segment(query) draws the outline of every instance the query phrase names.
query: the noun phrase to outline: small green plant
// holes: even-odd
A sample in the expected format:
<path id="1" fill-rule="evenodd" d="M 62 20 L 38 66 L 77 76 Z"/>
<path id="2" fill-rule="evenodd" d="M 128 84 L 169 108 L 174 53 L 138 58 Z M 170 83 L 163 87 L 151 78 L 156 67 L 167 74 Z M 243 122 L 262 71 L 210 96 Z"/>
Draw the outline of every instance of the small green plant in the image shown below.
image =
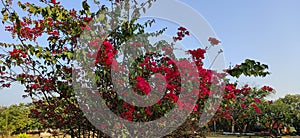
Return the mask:
<path id="1" fill-rule="evenodd" d="M 18 135 L 18 138 L 29 138 L 27 134 L 26 133 L 22 133 Z"/>

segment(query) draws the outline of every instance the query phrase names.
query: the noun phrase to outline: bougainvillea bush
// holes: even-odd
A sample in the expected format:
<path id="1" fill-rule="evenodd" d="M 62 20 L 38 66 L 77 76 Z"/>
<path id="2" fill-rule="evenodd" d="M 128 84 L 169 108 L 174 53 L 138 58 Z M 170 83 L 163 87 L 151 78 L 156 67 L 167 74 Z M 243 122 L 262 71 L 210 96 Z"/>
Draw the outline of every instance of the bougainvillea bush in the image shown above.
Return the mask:
<path id="1" fill-rule="evenodd" d="M 97 111 L 97 109 L 92 109 L 89 102 L 84 106 L 80 106 L 73 88 L 75 83 L 73 81 L 74 74 L 80 74 L 79 66 L 94 69 L 94 74 L 84 74 L 83 76 L 93 75 L 96 83 L 97 91 L 93 91 L 87 86 L 86 93 L 95 96 L 102 96 L 110 110 L 124 119 L 137 122 L 145 122 L 154 120 L 159 118 L 172 109 L 177 102 L 181 111 L 192 111 L 186 122 L 176 131 L 169 135 L 185 135 L 189 131 L 201 131 L 199 123 L 205 112 L 207 116 L 216 113 L 211 121 L 217 121 L 220 117 L 233 121 L 233 126 L 238 119 L 248 118 L 252 112 L 260 114 L 261 112 L 257 104 L 268 94 L 274 90 L 266 86 L 257 91 L 247 86 L 239 89 L 235 83 L 230 83 L 226 76 L 228 75 L 239 78 L 242 74 L 246 76 L 259 76 L 263 77 L 269 74 L 267 65 L 248 59 L 240 65 L 220 72 L 203 68 L 203 61 L 207 49 L 201 48 L 185 51 L 192 57 L 187 60 L 174 60 L 174 44 L 189 36 L 191 30 L 179 26 L 173 42 L 161 41 L 153 45 L 144 38 L 156 37 L 164 33 L 165 28 L 154 32 L 145 32 L 145 29 L 156 21 L 152 20 L 141 23 L 136 22 L 140 14 L 152 6 L 153 0 L 149 0 L 144 3 L 138 3 L 133 0 L 130 6 L 129 1 L 109 0 L 110 5 L 103 5 L 98 0 L 93 3 L 100 8 L 93 12 L 86 0 L 82 2 L 82 9 L 78 10 L 72 9 L 67 9 L 56 0 L 40 0 L 40 4 L 17 2 L 18 7 L 23 10 L 22 15 L 14 10 L 13 2 L 9 0 L 2 0 L 2 22 L 5 26 L 5 30 L 11 33 L 11 38 L 19 40 L 15 43 L 0 42 L 1 50 L 0 70 L 1 74 L 1 87 L 10 87 L 12 82 L 18 82 L 25 87 L 26 97 L 32 98 L 35 108 L 31 109 L 30 117 L 37 118 L 42 122 L 45 128 L 63 129 L 68 131 L 72 137 L 78 137 L 82 135 L 95 136 L 105 135 L 89 122 L 81 110 L 90 110 Z M 138 95 L 149 95 L 152 88 L 163 93 L 163 98 L 155 97 L 151 100 L 158 101 L 153 106 L 139 107 L 127 103 L 114 91 L 115 85 L 122 86 L 126 85 L 131 86 Z M 183 72 L 175 65 L 188 66 L 188 63 L 194 63 L 196 74 L 190 74 L 194 82 L 199 82 L 198 86 L 185 89 L 180 85 L 186 80 Z M 188 90 L 198 95 L 196 105 L 190 105 L 179 100 L 180 91 Z M 151 76 L 158 73 L 162 75 L 160 77 L 165 78 L 164 85 L 157 85 L 153 86 L 148 81 Z M 214 94 L 217 99 L 224 99 L 221 103 L 213 102 L 204 109 L 205 101 Z M 111 76 L 112 72 L 117 72 L 128 77 L 126 81 L 116 80 Z M 220 42 L 217 38 L 207 38 L 212 46 L 217 46 Z M 116 58 L 120 58 L 128 64 L 124 65 L 118 63 Z M 101 128 L 105 129 L 108 124 L 101 124 Z M 115 129 L 122 129 L 122 125 L 113 127 Z M 81 61 L 74 61 L 74 56 Z M 118 94 L 126 95 L 127 91 Z M 129 12 L 133 8 L 137 10 Z M 121 58 L 119 53 L 124 54 Z M 75 62 L 78 66 L 74 66 Z M 218 91 L 222 91 L 221 95 Z"/>

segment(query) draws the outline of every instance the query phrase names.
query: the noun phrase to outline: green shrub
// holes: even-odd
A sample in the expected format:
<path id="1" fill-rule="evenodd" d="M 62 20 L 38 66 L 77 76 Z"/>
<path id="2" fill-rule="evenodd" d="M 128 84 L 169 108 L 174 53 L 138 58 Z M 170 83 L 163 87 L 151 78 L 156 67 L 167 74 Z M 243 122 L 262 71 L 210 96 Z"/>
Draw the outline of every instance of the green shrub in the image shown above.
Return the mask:
<path id="1" fill-rule="evenodd" d="M 18 138 L 29 138 L 27 134 L 26 133 L 22 133 L 18 135 Z"/>

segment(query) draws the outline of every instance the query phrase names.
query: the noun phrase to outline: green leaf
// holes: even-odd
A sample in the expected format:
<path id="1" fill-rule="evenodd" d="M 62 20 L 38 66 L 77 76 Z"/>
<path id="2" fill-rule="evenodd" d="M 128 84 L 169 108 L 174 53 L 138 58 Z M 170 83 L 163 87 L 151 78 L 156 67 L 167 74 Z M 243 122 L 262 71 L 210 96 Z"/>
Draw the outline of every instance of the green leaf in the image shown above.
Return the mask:
<path id="1" fill-rule="evenodd" d="M 84 10 L 89 11 L 90 6 L 88 4 L 86 0 L 85 0 L 82 2 L 82 6 Z"/>
<path id="2" fill-rule="evenodd" d="M 104 14 L 100 14 L 96 20 L 97 22 L 102 21 L 104 20 L 105 16 Z"/>
<path id="3" fill-rule="evenodd" d="M 73 53 L 69 52 L 67 54 L 68 59 L 72 59 L 73 57 Z"/>

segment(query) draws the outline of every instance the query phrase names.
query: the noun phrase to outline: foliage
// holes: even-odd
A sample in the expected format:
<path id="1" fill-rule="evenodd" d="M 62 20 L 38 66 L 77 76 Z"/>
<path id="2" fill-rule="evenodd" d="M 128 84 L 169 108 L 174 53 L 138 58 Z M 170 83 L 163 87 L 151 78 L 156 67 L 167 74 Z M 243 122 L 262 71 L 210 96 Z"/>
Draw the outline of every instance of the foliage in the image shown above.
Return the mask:
<path id="1" fill-rule="evenodd" d="M 29 138 L 27 134 L 26 133 L 22 133 L 18 135 L 18 138 Z"/>
<path id="2" fill-rule="evenodd" d="M 40 123 L 33 119 L 28 118 L 28 114 L 30 113 L 30 106 L 22 103 L 18 105 L 12 105 L 8 107 L 1 107 L 0 110 L 1 110 L 0 115 L 0 129 L 10 133 L 26 132 L 24 131 L 29 130 L 35 129 L 40 127 Z"/>
<path id="3" fill-rule="evenodd" d="M 273 102 L 265 102 L 268 103 L 272 103 L 268 106 L 263 106 L 263 109 L 265 113 L 262 121 L 265 121 L 264 124 L 272 124 L 272 121 L 279 121 L 279 123 L 285 125 L 289 125 L 297 127 L 299 123 L 298 124 L 299 116 L 299 110 L 298 106 L 299 102 L 299 95 L 289 95 L 289 94 L 284 97 L 285 98 L 280 98 L 277 100 Z"/>
<path id="4" fill-rule="evenodd" d="M 235 133 L 236 129 L 240 132 L 244 132 L 250 129 L 253 129 L 256 125 L 258 119 L 259 121 L 259 115 L 261 115 L 265 113 L 261 111 L 261 107 L 260 106 L 264 100 L 265 97 L 270 94 L 274 92 L 272 88 L 266 90 L 266 86 L 261 88 L 262 89 L 251 88 L 247 85 L 244 86 L 244 87 L 240 89 L 236 89 L 236 99 L 232 101 L 231 101 L 225 105 L 225 109 L 229 112 L 230 112 L 230 117 L 226 117 L 230 119 L 231 119 L 231 131 Z M 230 87 L 227 89 L 231 89 Z"/>
<path id="5" fill-rule="evenodd" d="M 292 115 L 291 117 L 291 121 L 290 119 L 289 123 L 294 123 L 294 121 L 299 120 L 300 116 L 300 103 L 299 105 L 300 101 L 300 96 L 299 94 L 293 95 L 292 95 L 289 94 L 282 98 L 280 98 L 274 103 L 279 103 L 286 104 L 287 107 L 290 112 L 291 110 L 290 114 Z"/>
<path id="6" fill-rule="evenodd" d="M 268 66 L 265 64 L 261 64 L 261 63 L 254 60 L 248 59 L 246 59 L 242 64 L 238 65 L 237 64 L 234 68 L 227 70 L 228 74 L 234 77 L 239 78 L 242 74 L 246 76 L 255 76 L 255 77 L 259 76 L 264 77 L 270 74 L 266 69 L 268 69 Z"/>

